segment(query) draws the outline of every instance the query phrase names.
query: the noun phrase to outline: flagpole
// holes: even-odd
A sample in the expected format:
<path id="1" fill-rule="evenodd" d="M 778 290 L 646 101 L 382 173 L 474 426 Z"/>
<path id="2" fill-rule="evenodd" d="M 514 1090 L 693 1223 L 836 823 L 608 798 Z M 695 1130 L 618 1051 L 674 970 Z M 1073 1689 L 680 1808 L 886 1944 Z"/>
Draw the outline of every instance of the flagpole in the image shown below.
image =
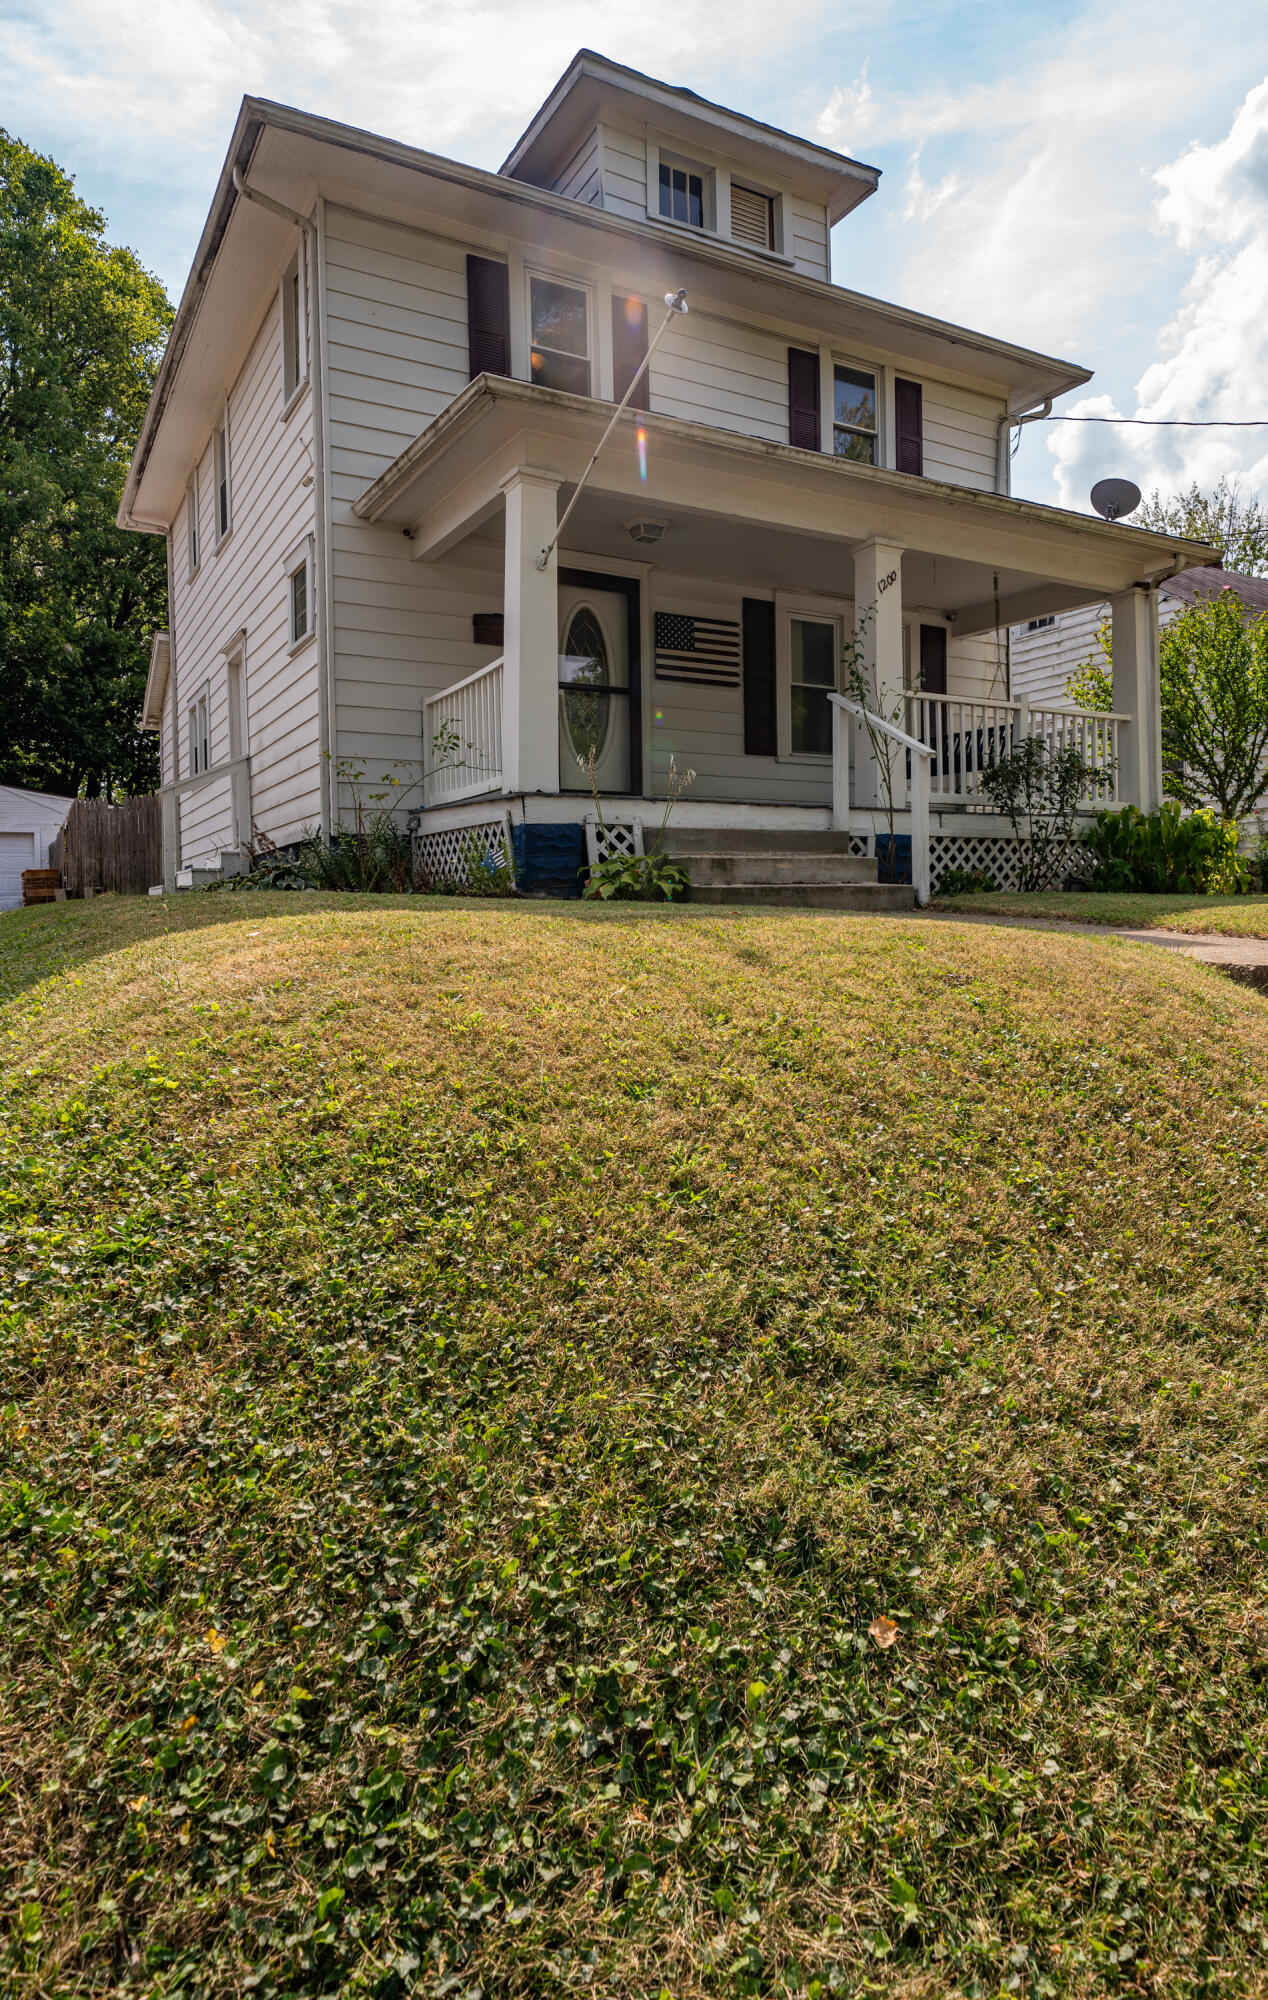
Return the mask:
<path id="1" fill-rule="evenodd" d="M 686 314 L 688 310 L 685 288 L 680 288 L 675 294 L 665 294 L 666 315 L 642 360 L 582 475 L 549 543 L 543 548 L 536 560 L 537 570 L 544 570 L 560 538 L 564 527 L 603 448 L 627 406 L 641 378 L 646 371 L 656 347 L 675 314 Z"/>

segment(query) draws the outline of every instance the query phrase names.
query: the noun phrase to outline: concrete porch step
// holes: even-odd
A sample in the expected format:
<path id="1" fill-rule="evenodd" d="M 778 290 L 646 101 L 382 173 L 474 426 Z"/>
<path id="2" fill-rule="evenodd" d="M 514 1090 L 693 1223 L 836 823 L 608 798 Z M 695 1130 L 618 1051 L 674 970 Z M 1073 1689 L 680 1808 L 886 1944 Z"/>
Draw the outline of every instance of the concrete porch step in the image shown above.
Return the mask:
<path id="1" fill-rule="evenodd" d="M 706 884 L 698 887 L 693 880 L 689 901 L 700 904 L 766 906 L 845 910 L 866 912 L 909 911 L 914 907 L 914 891 L 910 885 L 869 882 L 850 882 L 837 885 L 814 882 L 757 882 L 741 884 Z"/>
<path id="2" fill-rule="evenodd" d="M 675 826 L 667 831 L 663 845 L 666 852 L 685 859 L 694 854 L 787 853 L 802 855 L 813 854 L 849 856 L 851 836 L 846 832 L 787 829 L 680 828 Z"/>
<path id="3" fill-rule="evenodd" d="M 877 861 L 838 852 L 767 851 L 747 852 L 701 851 L 681 856 L 689 871 L 693 891 L 706 886 L 736 886 L 782 883 L 836 887 L 877 883 Z"/>

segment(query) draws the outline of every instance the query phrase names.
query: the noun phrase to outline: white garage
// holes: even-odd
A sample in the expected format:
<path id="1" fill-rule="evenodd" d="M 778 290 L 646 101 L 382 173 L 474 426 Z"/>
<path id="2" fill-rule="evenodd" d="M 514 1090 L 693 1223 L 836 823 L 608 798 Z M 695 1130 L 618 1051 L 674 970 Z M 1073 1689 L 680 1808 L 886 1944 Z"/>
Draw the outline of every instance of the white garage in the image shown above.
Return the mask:
<path id="1" fill-rule="evenodd" d="M 63 826 L 72 804 L 70 799 L 0 785 L 0 912 L 22 907 L 22 872 L 27 869 L 48 867 L 50 846 Z"/>

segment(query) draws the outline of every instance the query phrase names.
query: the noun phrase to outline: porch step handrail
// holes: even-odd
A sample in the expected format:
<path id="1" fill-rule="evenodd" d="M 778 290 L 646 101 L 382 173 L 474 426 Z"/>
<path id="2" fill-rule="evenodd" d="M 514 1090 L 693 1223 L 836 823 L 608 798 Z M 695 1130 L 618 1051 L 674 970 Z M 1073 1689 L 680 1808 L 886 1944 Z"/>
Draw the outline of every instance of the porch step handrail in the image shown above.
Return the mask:
<path id="1" fill-rule="evenodd" d="M 470 798 L 500 792 L 503 787 L 503 726 L 504 660 L 501 656 L 424 701 L 422 720 L 424 763 L 423 799 L 425 807 L 454 804 Z"/>
<path id="2" fill-rule="evenodd" d="M 843 713 L 900 744 L 911 756 L 910 788 L 912 884 L 917 904 L 923 908 L 929 902 L 931 879 L 930 854 L 930 770 L 936 752 L 928 745 L 850 699 L 835 692 L 828 693 L 833 715 L 833 828 L 848 831 L 850 806 L 848 723 L 841 720 Z"/>

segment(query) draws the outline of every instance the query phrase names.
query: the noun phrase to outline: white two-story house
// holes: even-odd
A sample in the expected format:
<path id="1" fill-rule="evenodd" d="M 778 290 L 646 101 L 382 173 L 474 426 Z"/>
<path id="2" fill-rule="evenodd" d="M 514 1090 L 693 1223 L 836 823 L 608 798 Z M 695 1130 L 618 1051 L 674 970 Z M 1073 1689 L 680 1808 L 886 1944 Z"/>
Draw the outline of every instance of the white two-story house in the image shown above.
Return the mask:
<path id="1" fill-rule="evenodd" d="M 120 521 L 168 539 L 171 618 L 155 642 L 143 721 L 161 734 L 167 880 L 266 836 L 284 846 L 308 828 L 337 831 L 351 771 L 400 777 L 428 866 L 461 868 L 474 843 L 512 843 L 527 887 L 575 887 L 590 793 L 580 761 L 592 748 L 609 820 L 626 828 L 656 817 L 672 763 L 696 774 L 673 822 L 698 848 L 806 846 L 867 862 L 886 814 L 873 737 L 833 699 L 856 631 L 876 713 L 932 755 L 886 738 L 899 824 L 934 870 L 986 856 L 1006 881 L 1005 828 L 983 811 L 979 770 L 1022 729 L 1084 744 L 1106 795 L 1151 804 L 1160 796 L 1156 584 L 1210 554 L 1204 547 L 1023 501 L 1008 493 L 1010 429 L 1025 411 L 1089 380 L 1086 370 L 873 298 L 831 279 L 830 230 L 877 190 L 875 169 L 582 51 L 496 174 L 268 102 L 244 101 L 130 471 Z M 1108 600 L 1114 623 L 1114 717 L 1088 718 L 1011 699 L 1005 637 L 1016 622 Z M 652 345 L 651 361 L 598 461 L 594 448 Z"/>

